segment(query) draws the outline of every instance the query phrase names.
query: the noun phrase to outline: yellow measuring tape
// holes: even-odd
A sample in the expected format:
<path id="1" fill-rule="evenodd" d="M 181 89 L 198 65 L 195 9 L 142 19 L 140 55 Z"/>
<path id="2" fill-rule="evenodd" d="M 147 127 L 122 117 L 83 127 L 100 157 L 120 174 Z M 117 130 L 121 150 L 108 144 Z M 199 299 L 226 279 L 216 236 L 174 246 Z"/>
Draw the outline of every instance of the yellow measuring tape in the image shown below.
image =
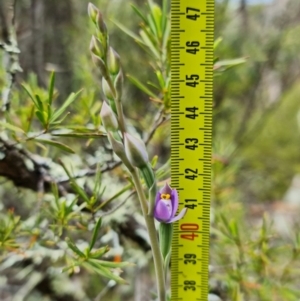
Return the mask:
<path id="1" fill-rule="evenodd" d="M 184 207 L 188 208 L 186 216 L 174 225 L 172 245 L 171 272 L 171 300 L 208 301 L 208 281 L 210 196 L 211 190 L 211 164 L 212 118 L 213 77 L 214 12 L 214 0 L 171 0 L 171 120 L 171 177 L 172 187 L 178 190 L 180 204 L 179 211 Z"/>

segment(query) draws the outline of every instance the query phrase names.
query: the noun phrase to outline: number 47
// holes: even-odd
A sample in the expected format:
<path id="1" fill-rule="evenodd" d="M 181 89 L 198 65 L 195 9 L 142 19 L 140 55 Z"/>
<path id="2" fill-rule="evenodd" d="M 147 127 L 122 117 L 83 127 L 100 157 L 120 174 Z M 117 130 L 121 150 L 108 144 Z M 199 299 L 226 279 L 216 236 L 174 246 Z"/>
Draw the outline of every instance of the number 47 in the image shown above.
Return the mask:
<path id="1" fill-rule="evenodd" d="M 186 13 L 187 15 L 186 16 L 187 18 L 192 20 L 195 21 L 201 16 L 197 14 L 192 15 L 188 15 L 189 11 L 198 12 L 200 12 L 200 10 L 195 8 L 189 7 L 186 8 Z"/>

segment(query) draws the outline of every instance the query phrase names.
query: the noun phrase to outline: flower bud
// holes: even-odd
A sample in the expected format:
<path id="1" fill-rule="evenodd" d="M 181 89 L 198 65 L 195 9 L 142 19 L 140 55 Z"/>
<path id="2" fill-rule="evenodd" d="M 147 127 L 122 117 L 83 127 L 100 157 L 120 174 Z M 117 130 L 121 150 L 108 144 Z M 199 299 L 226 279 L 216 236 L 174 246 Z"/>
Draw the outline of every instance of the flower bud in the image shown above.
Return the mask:
<path id="1" fill-rule="evenodd" d="M 120 100 L 122 96 L 123 85 L 123 81 L 124 79 L 122 70 L 120 70 L 118 74 L 114 80 L 114 85 L 116 92 L 117 96 L 116 94 L 116 99 Z"/>
<path id="2" fill-rule="evenodd" d="M 109 141 L 115 154 L 121 159 L 124 164 L 130 171 L 134 169 L 133 168 L 128 159 L 125 152 L 124 145 L 120 142 L 115 139 L 112 133 L 108 131 L 107 134 Z"/>
<path id="3" fill-rule="evenodd" d="M 92 53 L 92 59 L 95 65 L 99 68 L 101 73 L 104 78 L 107 78 L 108 76 L 108 74 L 105 63 L 104 62 L 100 57 L 96 55 L 92 52 L 91 55 Z"/>
<path id="4" fill-rule="evenodd" d="M 141 139 L 134 137 L 128 133 L 124 133 L 124 139 L 125 151 L 128 159 L 131 164 L 136 167 L 141 168 L 145 166 L 146 166 L 149 161 L 148 154 L 144 143 Z"/>
<path id="5" fill-rule="evenodd" d="M 101 118 L 103 125 L 106 130 L 117 131 L 118 129 L 118 122 L 116 117 L 114 113 L 110 107 L 108 106 L 106 102 L 103 102 L 102 107 L 100 113 Z"/>
<path id="6" fill-rule="evenodd" d="M 112 132 L 108 131 L 107 133 L 108 139 L 111 145 L 113 150 L 121 159 L 125 156 L 126 157 L 124 146 L 121 142 L 116 140 Z"/>
<path id="7" fill-rule="evenodd" d="M 102 13 L 98 10 L 96 18 L 96 23 L 97 27 L 102 35 L 105 36 L 107 36 L 107 28 L 105 23 L 103 17 Z"/>
<path id="8" fill-rule="evenodd" d="M 99 11 L 95 5 L 91 3 L 89 3 L 88 6 L 88 14 L 91 20 L 96 24 L 96 21 L 97 15 Z"/>
<path id="9" fill-rule="evenodd" d="M 108 70 L 111 75 L 116 75 L 119 73 L 120 69 L 120 58 L 116 51 L 111 47 L 109 47 L 107 58 L 107 64 Z"/>
<path id="10" fill-rule="evenodd" d="M 105 52 L 103 46 L 100 41 L 99 39 L 98 39 L 94 36 L 92 36 L 90 44 L 90 51 L 94 54 L 98 56 L 102 59 L 106 58 L 105 57 Z"/>
<path id="11" fill-rule="evenodd" d="M 109 85 L 107 81 L 103 78 L 102 81 L 102 90 L 106 98 L 110 100 L 114 100 L 114 96 Z"/>

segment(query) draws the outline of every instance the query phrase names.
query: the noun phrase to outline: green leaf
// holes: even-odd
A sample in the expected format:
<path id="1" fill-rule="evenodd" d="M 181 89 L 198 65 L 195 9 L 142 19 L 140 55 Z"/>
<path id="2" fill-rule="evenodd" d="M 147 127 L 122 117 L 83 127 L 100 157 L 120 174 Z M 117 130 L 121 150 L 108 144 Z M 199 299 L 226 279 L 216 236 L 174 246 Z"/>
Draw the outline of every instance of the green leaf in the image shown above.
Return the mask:
<path id="1" fill-rule="evenodd" d="M 54 199 L 57 210 L 59 210 L 59 195 L 58 188 L 56 184 L 57 183 L 52 183 L 52 192 L 54 196 Z"/>
<path id="2" fill-rule="evenodd" d="M 49 97 L 48 99 L 49 107 L 51 107 L 53 100 L 54 89 L 55 77 L 55 72 L 52 72 L 50 79 L 49 88 Z"/>
<path id="3" fill-rule="evenodd" d="M 37 94 L 35 94 L 35 97 L 37 101 L 39 108 L 40 111 L 43 112 L 44 112 L 43 102 L 42 101 L 39 95 Z"/>
<path id="4" fill-rule="evenodd" d="M 43 143 L 46 144 L 56 147 L 60 149 L 69 153 L 75 153 L 75 151 L 68 146 L 60 142 L 51 140 L 36 138 L 35 141 L 37 141 L 43 144 Z"/>
<path id="5" fill-rule="evenodd" d="M 62 273 L 64 273 L 72 269 L 74 269 L 74 265 L 69 265 L 71 266 L 67 266 L 62 269 Z"/>
<path id="6" fill-rule="evenodd" d="M 143 84 L 136 78 L 130 75 L 127 75 L 127 78 L 137 87 L 145 93 L 150 96 L 156 99 L 158 97 L 151 91 Z"/>
<path id="7" fill-rule="evenodd" d="M 162 21 L 161 19 L 162 25 L 161 23 L 162 32 L 165 32 L 167 21 L 168 23 L 168 5 L 169 1 L 167 0 L 163 0 L 162 3 Z"/>
<path id="8" fill-rule="evenodd" d="M 90 202 L 90 199 L 88 197 L 86 193 L 77 183 L 74 179 L 71 182 L 71 187 L 78 193 L 80 197 L 84 199 L 87 204 L 91 203 Z"/>
<path id="9" fill-rule="evenodd" d="M 73 125 L 69 124 L 71 125 L 67 125 L 59 126 L 58 128 L 66 130 L 71 130 L 76 131 L 82 133 L 88 133 L 93 131 L 97 131 L 97 128 L 87 128 L 86 126 L 76 125 L 77 124 Z"/>
<path id="10" fill-rule="evenodd" d="M 152 158 L 151 162 L 151 166 L 153 170 L 156 166 L 158 161 L 158 156 L 156 155 Z"/>
<path id="11" fill-rule="evenodd" d="M 158 32 L 156 27 L 155 22 L 153 15 L 153 9 L 154 3 L 153 5 L 152 1 L 148 1 L 148 6 L 151 13 L 147 15 L 148 23 L 149 26 L 152 32 L 155 37 L 158 37 Z"/>
<path id="12" fill-rule="evenodd" d="M 50 123 L 53 122 L 59 118 L 73 101 L 75 101 L 75 100 L 81 91 L 80 91 L 76 93 L 71 93 L 70 95 L 64 103 L 58 110 L 54 112 L 50 120 Z"/>
<path id="13" fill-rule="evenodd" d="M 52 136 L 70 137 L 81 138 L 88 139 L 93 138 L 106 137 L 106 134 L 101 132 L 87 133 L 76 132 L 72 132 L 70 133 L 61 133 L 63 134 L 55 133 L 51 133 Z"/>
<path id="14" fill-rule="evenodd" d="M 154 44 L 156 44 L 152 40 L 150 36 L 150 34 L 145 28 L 142 30 L 140 30 L 140 34 L 146 46 L 148 46 L 152 53 L 155 57 L 156 59 L 160 59 L 160 57 L 159 53 Z"/>
<path id="15" fill-rule="evenodd" d="M 224 38 L 220 37 L 216 39 L 214 43 L 214 50 L 219 46 L 223 39 Z"/>
<path id="16" fill-rule="evenodd" d="M 0 121 L 0 125 L 6 128 L 15 132 L 19 132 L 20 133 L 25 134 L 24 130 L 16 126 L 6 122 L 2 121 Z"/>
<path id="17" fill-rule="evenodd" d="M 231 220 L 229 224 L 229 226 L 230 232 L 233 237 L 235 240 L 239 240 L 239 231 L 238 226 L 236 220 Z"/>
<path id="18" fill-rule="evenodd" d="M 153 216 L 154 209 L 155 205 L 155 200 L 157 192 L 157 187 L 156 183 L 152 183 L 154 184 L 150 187 L 149 192 L 149 206 L 148 210 L 149 208 L 148 214 L 152 216 Z"/>
<path id="19" fill-rule="evenodd" d="M 99 218 L 96 224 L 93 232 L 92 239 L 90 244 L 89 251 L 91 251 L 96 241 L 98 234 L 100 228 L 102 223 L 102 219 L 100 218 Z"/>
<path id="20" fill-rule="evenodd" d="M 218 61 L 218 62 L 214 64 L 214 70 L 223 71 L 228 70 L 228 69 L 241 64 L 245 63 L 248 60 L 245 58 L 238 58 L 236 59 L 226 60 Z"/>
<path id="21" fill-rule="evenodd" d="M 160 85 L 161 89 L 164 89 L 165 87 L 165 83 L 164 78 L 160 70 L 158 70 L 154 73 L 156 73 L 157 78 Z"/>
<path id="22" fill-rule="evenodd" d="M 163 33 L 163 38 L 162 49 L 166 49 L 167 51 L 168 43 L 169 39 L 170 41 L 170 33 L 171 29 L 170 22 L 167 20 L 165 27 L 164 34 Z"/>
<path id="23" fill-rule="evenodd" d="M 268 217 L 266 213 L 263 216 L 262 224 L 260 232 L 261 232 L 261 237 L 264 239 L 267 235 L 267 219 Z"/>
<path id="24" fill-rule="evenodd" d="M 78 247 L 70 240 L 71 239 L 67 237 L 65 240 L 67 243 L 70 249 L 76 254 L 80 257 L 82 258 L 86 258 L 86 255 L 78 249 Z"/>
<path id="25" fill-rule="evenodd" d="M 51 122 L 51 127 L 54 128 L 55 128 L 55 125 L 61 125 L 61 124 L 64 120 L 70 113 L 71 112 L 67 112 L 62 118 L 53 122 Z M 51 107 L 50 109 L 50 119 L 52 115 L 51 111 Z"/>
<path id="26" fill-rule="evenodd" d="M 121 268 L 129 266 L 133 266 L 135 264 L 128 262 L 115 262 L 99 260 L 93 259 L 88 260 L 93 262 L 98 263 L 102 266 L 108 268 Z"/>
<path id="27" fill-rule="evenodd" d="M 28 85 L 24 84 L 22 84 L 22 86 L 26 92 L 33 102 L 36 108 L 40 111 L 44 110 L 42 109 L 44 108 L 40 107 L 39 103 L 34 96 L 32 91 L 30 87 Z"/>
<path id="28" fill-rule="evenodd" d="M 51 108 L 53 100 L 54 88 L 55 78 L 55 74 L 53 71 L 51 74 L 49 85 L 49 92 L 47 108 L 48 117 L 47 119 L 47 123 L 49 123 L 50 118 L 51 120 L 52 112 L 52 108 Z"/>
<path id="29" fill-rule="evenodd" d="M 162 30 L 161 26 L 162 22 L 162 13 L 161 9 L 157 4 L 153 4 L 151 8 L 151 16 L 154 22 L 155 28 L 156 26 L 157 37 L 160 39 L 162 36 Z"/>
<path id="30" fill-rule="evenodd" d="M 125 27 L 120 23 L 114 20 L 112 22 L 117 26 L 125 33 L 131 37 L 138 42 L 142 44 L 145 44 L 146 45 L 137 35 L 130 30 Z"/>
<path id="31" fill-rule="evenodd" d="M 114 200 L 115 199 L 120 196 L 127 191 L 132 188 L 133 184 L 132 181 L 131 183 L 127 185 L 107 200 L 101 203 L 96 209 L 96 211 L 97 211 L 104 207 Z M 128 180 L 130 181 L 130 177 Z"/>
<path id="32" fill-rule="evenodd" d="M 26 118 L 28 122 L 27 126 L 26 127 L 26 133 L 30 132 L 33 119 L 35 112 L 35 107 L 34 103 L 31 107 L 30 112 L 27 116 L 27 118 Z"/>
<path id="33" fill-rule="evenodd" d="M 119 283 L 126 284 L 126 281 L 120 277 L 113 273 L 107 268 L 100 265 L 99 263 L 88 260 L 88 261 L 83 263 L 83 266 L 90 268 L 96 272 L 97 273 L 107 278 L 114 280 Z"/>
<path id="34" fill-rule="evenodd" d="M 152 87 L 160 91 L 160 87 L 149 81 L 147 81 L 147 84 Z"/>
<path id="35" fill-rule="evenodd" d="M 164 261 L 171 250 L 172 240 L 173 228 L 173 224 L 171 223 L 168 224 L 164 223 L 160 223 L 159 228 L 159 236 L 160 248 Z"/>
<path id="36" fill-rule="evenodd" d="M 89 256 L 90 258 L 94 258 L 95 259 L 100 258 L 106 253 L 109 251 L 109 247 L 108 246 L 104 246 L 106 247 L 103 247 L 95 251 L 90 252 Z"/>
<path id="37" fill-rule="evenodd" d="M 71 215 L 73 214 L 74 216 L 75 212 L 74 209 L 74 205 L 77 203 L 78 199 L 77 195 L 76 198 L 75 196 L 73 200 L 68 207 L 67 205 L 66 208 L 66 215 Z"/>
<path id="38" fill-rule="evenodd" d="M 157 180 L 167 177 L 168 174 L 169 176 L 170 170 L 170 166 L 171 162 L 169 158 L 167 162 L 166 160 L 166 163 L 159 168 L 157 169 L 155 173 L 156 177 Z"/>
<path id="39" fill-rule="evenodd" d="M 138 16 L 143 20 L 145 24 L 147 24 L 147 20 L 146 18 L 141 12 L 135 5 L 131 4 L 132 9 L 133 9 Z"/>
<path id="40" fill-rule="evenodd" d="M 36 111 L 35 113 L 37 117 L 44 127 L 46 125 L 45 118 L 44 120 L 44 115 L 42 111 Z"/>
<path id="41" fill-rule="evenodd" d="M 102 186 L 101 178 L 102 176 L 100 165 L 100 163 L 97 165 L 95 179 L 95 184 L 93 190 L 93 195 L 95 198 L 96 201 L 98 195 L 100 198 L 103 194 L 106 187 L 103 187 L 102 192 L 100 192 L 100 190 Z"/>
<path id="42" fill-rule="evenodd" d="M 70 173 L 64 164 L 60 160 L 60 163 L 64 170 L 68 176 L 70 180 L 72 188 L 76 191 L 81 198 L 83 198 L 86 203 L 89 204 L 90 201 L 89 198 L 86 193 L 77 183 L 71 175 Z"/>

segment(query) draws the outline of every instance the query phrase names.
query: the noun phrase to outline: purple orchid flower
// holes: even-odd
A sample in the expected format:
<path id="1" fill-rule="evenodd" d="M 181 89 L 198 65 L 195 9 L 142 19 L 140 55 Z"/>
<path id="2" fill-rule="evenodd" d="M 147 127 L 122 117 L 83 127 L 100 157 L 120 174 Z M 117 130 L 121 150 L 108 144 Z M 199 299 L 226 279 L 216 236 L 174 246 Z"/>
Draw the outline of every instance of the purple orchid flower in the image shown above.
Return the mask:
<path id="1" fill-rule="evenodd" d="M 176 217 L 175 215 L 178 208 L 178 202 L 179 204 L 178 195 L 176 189 L 172 189 L 168 184 L 164 184 L 166 185 L 158 192 L 156 196 L 154 212 L 154 216 L 159 222 L 166 223 L 172 223 L 182 218 L 185 214 L 188 208 L 184 208 Z"/>

